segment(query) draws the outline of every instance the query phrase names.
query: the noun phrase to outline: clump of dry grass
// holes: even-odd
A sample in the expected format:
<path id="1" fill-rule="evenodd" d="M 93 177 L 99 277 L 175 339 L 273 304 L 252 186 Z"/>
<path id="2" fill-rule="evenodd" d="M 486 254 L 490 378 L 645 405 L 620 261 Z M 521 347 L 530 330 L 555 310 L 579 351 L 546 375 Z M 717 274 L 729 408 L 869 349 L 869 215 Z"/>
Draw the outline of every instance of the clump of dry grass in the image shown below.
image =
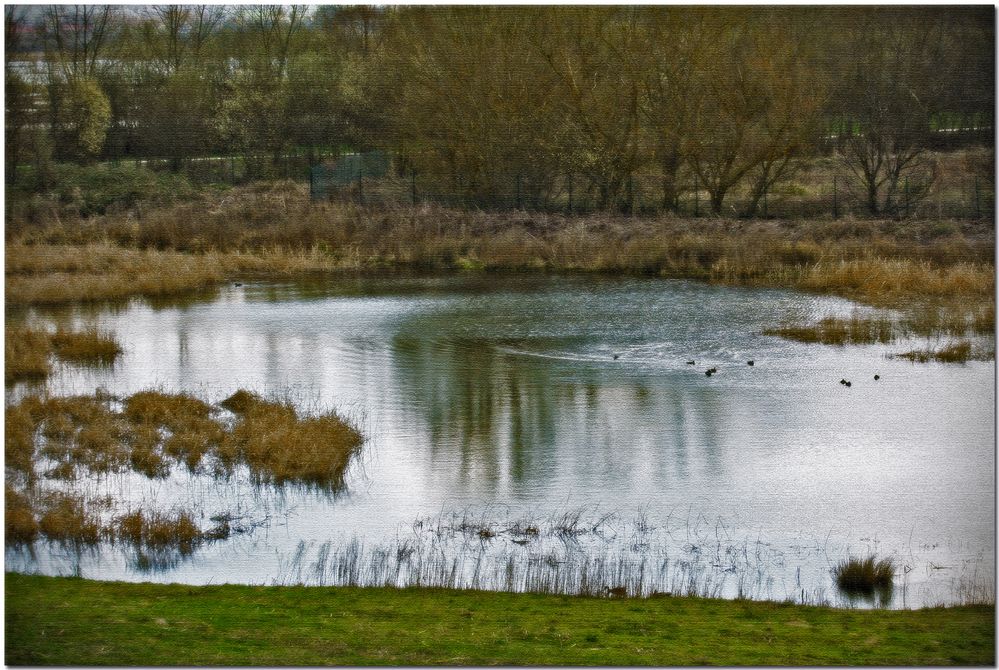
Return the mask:
<path id="1" fill-rule="evenodd" d="M 39 531 L 39 524 L 37 520 L 29 498 L 6 484 L 5 489 L 5 539 L 7 544 L 29 544 L 37 538 Z"/>
<path id="2" fill-rule="evenodd" d="M 113 526 L 114 537 L 138 546 L 143 546 L 153 549 L 177 548 L 183 554 L 189 553 L 205 538 L 194 519 L 193 513 L 188 510 L 177 511 L 172 514 L 156 511 L 145 513 L 141 510 L 136 510 L 120 516 L 115 519 Z"/>
<path id="3" fill-rule="evenodd" d="M 57 329 L 50 337 L 53 349 L 58 357 L 64 360 L 86 363 L 110 364 L 122 353 L 122 349 L 112 334 L 101 330 L 95 327 L 91 327 L 81 331 L 71 331 L 61 328 Z"/>
<path id="4" fill-rule="evenodd" d="M 827 316 L 814 325 L 791 325 L 766 329 L 762 333 L 766 335 L 774 335 L 802 342 L 843 345 L 852 344 L 890 343 L 894 338 L 893 325 L 888 318 L 869 318 L 853 315 L 848 319 Z"/>
<path id="5" fill-rule="evenodd" d="M 49 357 L 52 350 L 48 335 L 43 331 L 25 327 L 5 326 L 5 381 L 9 383 L 26 379 L 42 379 L 50 375 L 51 369 Z"/>
<path id="6" fill-rule="evenodd" d="M 962 340 L 937 349 L 930 349 L 914 350 L 896 355 L 896 357 L 923 363 L 931 361 L 950 363 L 964 363 L 976 357 L 970 342 Z"/>
<path id="7" fill-rule="evenodd" d="M 342 484 L 344 473 L 351 458 L 359 449 L 363 439 L 359 432 L 333 412 L 316 417 L 299 418 L 292 406 L 263 400 L 245 392 L 238 393 L 226 401 L 230 407 L 240 407 L 240 419 L 228 439 L 225 449 L 229 461 L 236 458 L 246 462 L 257 477 L 279 483 L 294 481 L 336 486 Z"/>
<path id="8" fill-rule="evenodd" d="M 48 494 L 43 502 L 44 510 L 39 522 L 40 531 L 48 538 L 55 541 L 79 544 L 96 544 L 101 539 L 102 529 L 100 517 L 86 502 L 82 497 L 67 493 L 57 492 Z"/>
<path id="9" fill-rule="evenodd" d="M 138 392 L 125 401 L 125 415 L 134 423 L 148 430 L 165 429 L 168 434 L 163 445 L 164 452 L 185 463 L 193 472 L 206 454 L 216 450 L 225 436 L 225 431 L 219 423 L 210 417 L 211 408 L 207 403 L 186 394 L 168 394 L 154 391 Z M 156 471 L 159 466 L 155 452 L 147 448 L 140 450 L 136 457 L 143 465 L 144 469 Z M 146 432 L 147 439 L 138 441 L 147 444 L 152 433 Z"/>
<path id="10" fill-rule="evenodd" d="M 73 478 L 77 464 L 98 473 L 122 471 L 129 463 L 128 443 L 129 429 L 128 423 L 110 409 L 106 401 L 95 397 L 70 397 L 64 398 L 32 399 L 27 407 L 41 428 L 41 434 L 46 440 L 42 448 L 42 454 L 57 462 L 57 467 L 49 472 L 49 476 L 57 478 Z M 18 411 L 24 409 L 20 405 L 12 409 Z"/>
<path id="11" fill-rule="evenodd" d="M 833 570 L 833 574 L 839 587 L 848 592 L 865 593 L 871 593 L 876 589 L 891 588 L 896 567 L 891 559 L 883 559 L 877 560 L 873 555 L 864 559 L 860 559 L 852 557 L 840 562 Z"/>
<path id="12" fill-rule="evenodd" d="M 5 455 L 5 466 L 27 476 L 29 481 L 34 479 L 35 438 L 37 423 L 26 405 L 21 404 L 14 407 L 7 407 L 5 417 L 4 449 Z"/>

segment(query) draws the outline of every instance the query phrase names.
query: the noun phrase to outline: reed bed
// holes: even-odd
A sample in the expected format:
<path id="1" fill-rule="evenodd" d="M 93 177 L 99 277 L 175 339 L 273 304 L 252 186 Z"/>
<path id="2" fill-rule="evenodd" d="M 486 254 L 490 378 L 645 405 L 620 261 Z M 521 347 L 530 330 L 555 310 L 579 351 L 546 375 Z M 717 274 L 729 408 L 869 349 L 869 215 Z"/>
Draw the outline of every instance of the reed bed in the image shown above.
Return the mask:
<path id="1" fill-rule="evenodd" d="M 432 270 L 528 270 L 628 272 L 700 279 L 722 283 L 780 286 L 844 295 L 866 301 L 895 303 L 913 296 L 988 295 L 993 289 L 993 226 L 969 221 L 820 220 L 786 221 L 672 217 L 636 218 L 605 213 L 574 217 L 546 213 L 462 211 L 436 206 L 377 208 L 338 203 L 310 203 L 306 189 L 291 182 L 250 185 L 217 197 L 216 201 L 167 205 L 144 213 L 140 220 L 121 213 L 50 225 L 8 227 L 7 300 L 27 302 L 113 298 L 128 294 L 154 295 L 191 290 L 240 275 L 282 276 L 342 270 L 401 268 Z M 61 297 L 57 282 L 69 276 L 80 278 L 80 287 L 67 287 Z M 154 277 L 169 274 L 160 284 Z"/>

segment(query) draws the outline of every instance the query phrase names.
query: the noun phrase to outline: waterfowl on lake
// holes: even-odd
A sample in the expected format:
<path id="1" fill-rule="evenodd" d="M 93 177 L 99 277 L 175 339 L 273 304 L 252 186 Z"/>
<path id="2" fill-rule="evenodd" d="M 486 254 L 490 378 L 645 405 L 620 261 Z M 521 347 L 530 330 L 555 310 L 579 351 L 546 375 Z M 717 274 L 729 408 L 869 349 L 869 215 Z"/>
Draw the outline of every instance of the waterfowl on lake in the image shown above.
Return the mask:
<path id="1" fill-rule="evenodd" d="M 879 380 L 880 378 L 881 377 L 877 374 L 874 375 L 874 380 Z"/>
<path id="2" fill-rule="evenodd" d="M 713 373 L 713 370 L 710 369 L 705 372 L 706 376 L 710 377 Z"/>
<path id="3" fill-rule="evenodd" d="M 236 287 L 241 287 L 243 284 L 239 282 L 235 282 L 234 285 Z"/>
<path id="4" fill-rule="evenodd" d="M 613 357 L 614 360 L 618 360 L 619 359 L 619 355 L 618 354 L 614 354 Z"/>
<path id="5" fill-rule="evenodd" d="M 753 360 L 748 360 L 746 365 L 753 366 L 755 365 L 755 361 Z"/>
<path id="6" fill-rule="evenodd" d="M 842 385 L 846 385 L 848 383 L 845 379 L 841 379 L 839 383 Z"/>
<path id="7" fill-rule="evenodd" d="M 851 384 L 852 385 L 850 381 L 846 381 L 844 386 L 851 387 Z"/>
<path id="8" fill-rule="evenodd" d="M 686 362 L 687 365 L 696 365 L 696 361 L 691 360 Z"/>
<path id="9" fill-rule="evenodd" d="M 716 367 L 711 367 L 709 371 L 712 373 L 716 373 L 718 371 Z"/>

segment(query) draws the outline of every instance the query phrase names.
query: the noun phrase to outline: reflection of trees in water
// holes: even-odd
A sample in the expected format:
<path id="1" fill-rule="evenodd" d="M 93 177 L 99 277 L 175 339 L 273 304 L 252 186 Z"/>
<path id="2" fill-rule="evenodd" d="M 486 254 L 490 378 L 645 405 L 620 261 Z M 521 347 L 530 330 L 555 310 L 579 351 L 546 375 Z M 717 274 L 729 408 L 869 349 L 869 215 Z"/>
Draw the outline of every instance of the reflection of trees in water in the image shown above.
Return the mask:
<path id="1" fill-rule="evenodd" d="M 495 491 L 505 483 L 531 487 L 549 482 L 562 470 L 569 467 L 577 484 L 634 482 L 638 478 L 660 482 L 689 476 L 691 455 L 713 475 L 719 474 L 720 424 L 725 410 L 715 389 L 678 389 L 654 378 L 623 378 L 612 370 L 597 365 L 511 353 L 495 346 L 494 341 L 474 338 L 431 338 L 402 332 L 393 339 L 392 356 L 403 404 L 422 413 L 429 434 L 431 455 L 436 459 L 456 456 L 461 479 Z M 420 332 L 435 332 L 425 326 Z"/>

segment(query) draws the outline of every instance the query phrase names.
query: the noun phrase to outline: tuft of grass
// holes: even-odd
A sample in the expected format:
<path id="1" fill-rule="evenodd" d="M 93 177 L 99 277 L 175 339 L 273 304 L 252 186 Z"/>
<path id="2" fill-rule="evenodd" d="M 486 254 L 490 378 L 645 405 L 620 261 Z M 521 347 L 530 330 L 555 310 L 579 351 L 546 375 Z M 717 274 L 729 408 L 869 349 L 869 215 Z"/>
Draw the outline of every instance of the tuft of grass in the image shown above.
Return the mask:
<path id="1" fill-rule="evenodd" d="M 101 540 L 102 527 L 99 515 L 90 508 L 82 497 L 67 493 L 55 492 L 47 495 L 43 502 L 44 509 L 39 524 L 41 532 L 49 539 L 60 542 L 78 544 L 95 544 Z"/>
<path id="2" fill-rule="evenodd" d="M 871 593 L 876 589 L 886 589 L 891 587 L 896 567 L 891 559 L 876 559 L 873 555 L 863 559 L 851 557 L 840 562 L 833 570 L 833 574 L 839 587 L 845 591 L 859 593 Z"/>
<path id="3" fill-rule="evenodd" d="M 299 418 L 291 405 L 267 401 L 243 392 L 239 402 L 228 403 L 243 407 L 240 419 L 230 435 L 226 451 L 230 458 L 236 456 L 248 464 L 253 472 L 262 479 L 282 483 L 292 481 L 312 483 L 324 486 L 341 486 L 346 468 L 352 457 L 361 446 L 363 439 L 359 432 L 334 413 L 313 417 Z"/>
<path id="4" fill-rule="evenodd" d="M 29 544 L 37 538 L 40 529 L 30 500 L 28 496 L 12 488 L 9 484 L 5 484 L 5 540 L 8 545 Z"/>
<path id="5" fill-rule="evenodd" d="M 141 510 L 136 510 L 120 516 L 115 519 L 113 526 L 114 537 L 138 546 L 143 546 L 153 549 L 177 548 L 182 554 L 189 554 L 203 539 L 203 535 L 194 519 L 194 515 L 188 510 L 181 510 L 171 514 L 155 511 L 145 513 Z"/>
<path id="6" fill-rule="evenodd" d="M 923 363 L 933 361 L 949 363 L 963 363 L 973 359 L 974 355 L 971 343 L 967 341 L 959 341 L 937 349 L 914 350 L 895 355 L 900 358 Z"/>
<path id="7" fill-rule="evenodd" d="M 25 327 L 5 326 L 5 379 L 7 383 L 28 379 L 43 379 L 51 373 L 51 367 L 49 357 L 52 351 L 48 336 L 45 332 Z"/>
<path id="8" fill-rule="evenodd" d="M 122 353 L 122 349 L 112 334 L 94 327 L 81 331 L 71 331 L 60 328 L 50 336 L 52 346 L 57 356 L 64 360 L 83 363 L 110 364 Z"/>
<path id="9" fill-rule="evenodd" d="M 258 396 L 243 389 L 239 389 L 231 396 L 220 402 L 220 406 L 237 414 L 244 414 L 254 405 L 260 400 Z"/>
<path id="10" fill-rule="evenodd" d="M 4 450 L 5 454 L 5 466 L 28 476 L 29 481 L 34 478 L 35 438 L 37 427 L 36 421 L 25 404 L 20 404 L 14 407 L 8 407 L 5 416 Z"/>
<path id="11" fill-rule="evenodd" d="M 837 345 L 856 344 L 889 343 L 894 339 L 893 323 L 885 318 L 867 318 L 853 315 L 848 319 L 827 316 L 814 325 L 792 325 L 765 329 L 762 334 L 772 335 L 807 343 L 833 344 Z"/>

